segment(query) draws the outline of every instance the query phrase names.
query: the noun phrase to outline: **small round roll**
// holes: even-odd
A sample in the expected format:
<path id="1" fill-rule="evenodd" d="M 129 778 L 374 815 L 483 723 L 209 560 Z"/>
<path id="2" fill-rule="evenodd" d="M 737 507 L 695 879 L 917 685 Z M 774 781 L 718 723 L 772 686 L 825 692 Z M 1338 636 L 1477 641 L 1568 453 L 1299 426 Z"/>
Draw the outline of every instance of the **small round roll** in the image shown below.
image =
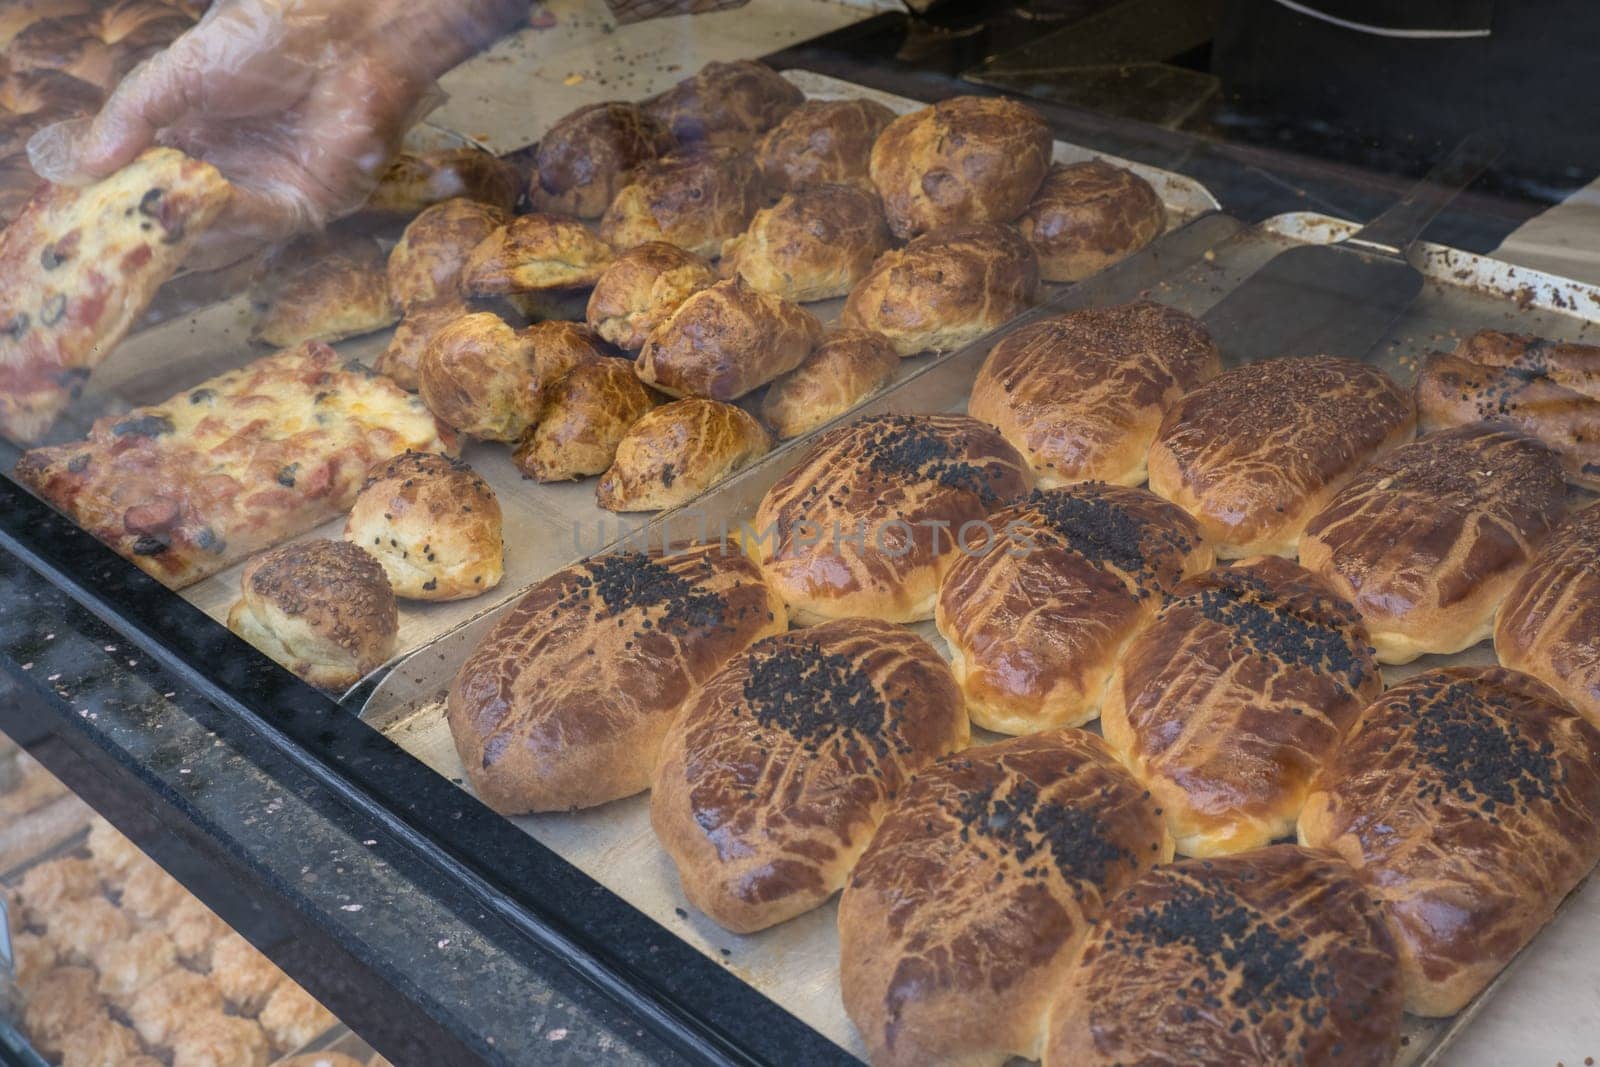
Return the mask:
<path id="1" fill-rule="evenodd" d="M 616 250 L 628 249 L 650 241 L 664 241 L 711 258 L 719 254 L 722 242 L 742 232 L 760 206 L 759 179 L 749 155 L 726 148 L 708 148 L 698 151 L 670 155 L 639 167 L 632 182 L 619 191 L 600 222 L 600 236 Z"/>
<path id="2" fill-rule="evenodd" d="M 1050 281 L 1072 282 L 1088 278 L 1142 248 L 1163 232 L 1166 218 L 1164 205 L 1151 184 L 1130 170 L 1098 160 L 1052 166 L 1026 211 L 1017 221 L 1017 227 L 1039 256 L 1041 276 Z"/>
<path id="3" fill-rule="evenodd" d="M 904 240 L 943 227 L 970 223 L 1009 222 L 1023 213 L 1039 188 L 1051 161 L 1052 139 L 1049 126 L 1034 109 L 1005 97 L 958 96 L 895 119 L 880 134 L 871 151 L 870 172 L 894 235 Z"/>
<path id="4" fill-rule="evenodd" d="M 312 685 L 335 690 L 346 689 L 383 664 L 394 651 L 398 633 L 398 613 L 394 595 L 382 566 L 372 556 L 350 542 L 316 539 L 287 545 L 258 555 L 246 564 L 241 576 L 241 598 L 228 614 L 229 629 Z"/>
<path id="5" fill-rule="evenodd" d="M 748 149 L 757 138 L 805 100 L 802 92 L 765 64 L 747 59 L 729 62 L 711 62 L 670 89 L 641 105 L 643 112 L 665 124 L 678 142 L 687 145 L 702 143 Z"/>
<path id="6" fill-rule="evenodd" d="M 635 422 L 617 444 L 615 459 L 596 487 L 598 505 L 614 512 L 661 510 L 687 502 L 770 451 L 771 439 L 757 420 L 739 407 L 702 398 L 688 398 L 654 408 Z"/>
<path id="7" fill-rule="evenodd" d="M 699 255 L 665 242 L 652 240 L 621 253 L 602 273 L 589 296 L 585 317 L 588 325 L 607 341 L 631 352 L 642 347 L 650 333 L 670 316 L 689 296 L 714 284 L 719 279 L 709 263 Z"/>
<path id="8" fill-rule="evenodd" d="M 976 223 L 928 233 L 879 257 L 868 274 L 850 291 L 840 324 L 883 334 L 903 357 L 927 351 L 959 348 L 1006 323 L 1032 304 L 1039 284 L 1038 264 L 1033 250 L 1013 227 Z"/>
<path id="9" fill-rule="evenodd" d="M 460 295 L 460 279 L 472 250 L 509 219 L 507 213 L 499 207 L 457 197 L 429 207 L 410 222 L 389 256 L 387 274 L 390 296 L 400 308 L 405 309 Z"/>
<path id="10" fill-rule="evenodd" d="M 627 431 L 658 403 L 655 395 L 639 381 L 630 360 L 606 356 L 573 367 L 549 388 L 538 423 L 524 435 L 513 454 L 513 462 L 523 474 L 541 482 L 563 481 L 604 473 L 614 462 L 617 448 Z"/>
<path id="11" fill-rule="evenodd" d="M 722 269 L 727 276 L 740 276 L 757 289 L 793 301 L 817 301 L 845 295 L 870 270 L 876 258 L 890 248 L 890 237 L 876 196 L 853 186 L 824 184 L 785 194 L 775 206 L 758 211 L 746 232 L 724 243 L 722 250 Z"/>
<path id="12" fill-rule="evenodd" d="M 812 185 L 831 183 L 849 184 L 875 194 L 869 164 L 873 142 L 896 115 L 890 109 L 874 101 L 862 99 L 841 100 L 809 100 L 801 104 L 761 138 L 756 153 L 756 162 L 769 189 L 791 192 Z"/>
<path id="13" fill-rule="evenodd" d="M 489 312 L 465 314 L 441 329 L 424 351 L 419 367 L 419 394 L 433 414 L 463 433 L 484 440 L 515 441 L 538 417 L 544 383 L 539 373 L 533 339 Z"/>
<path id="14" fill-rule="evenodd" d="M 344 539 L 361 547 L 380 562 L 396 596 L 421 600 L 455 600 L 476 596 L 498 584 L 503 572 L 502 516 L 498 500 L 489 485 L 464 462 L 437 453 L 407 452 L 375 465 L 358 494 L 345 524 Z"/>
<path id="15" fill-rule="evenodd" d="M 831 331 L 798 368 L 773 382 L 762 399 L 762 419 L 780 439 L 802 436 L 847 412 L 894 380 L 900 366 L 900 357 L 885 337 L 865 330 L 842 328 Z"/>
<path id="16" fill-rule="evenodd" d="M 570 217 L 547 214 L 531 214 L 518 217 L 487 235 L 469 254 L 461 275 L 461 289 L 470 295 L 485 296 L 585 287 L 594 283 L 614 257 L 613 250 L 582 223 Z"/>
<path id="17" fill-rule="evenodd" d="M 531 324 L 518 332 L 533 343 L 535 365 L 542 393 L 561 377 L 580 365 L 598 360 L 611 358 L 611 354 L 595 332 L 582 323 L 569 321 L 549 320 Z"/>
<path id="18" fill-rule="evenodd" d="M 587 219 L 600 217 L 639 165 L 669 152 L 675 144 L 666 125 L 629 102 L 602 102 L 581 107 L 558 120 L 541 139 L 535 158 L 535 171 L 529 186 L 530 200 L 538 210 L 563 213 Z"/>
<path id="19" fill-rule="evenodd" d="M 641 380 L 671 396 L 702 396 L 721 401 L 731 401 L 798 367 L 822 338 L 819 320 L 795 303 L 759 291 L 740 278 L 720 282 L 687 298 L 647 339 L 634 368 Z"/>

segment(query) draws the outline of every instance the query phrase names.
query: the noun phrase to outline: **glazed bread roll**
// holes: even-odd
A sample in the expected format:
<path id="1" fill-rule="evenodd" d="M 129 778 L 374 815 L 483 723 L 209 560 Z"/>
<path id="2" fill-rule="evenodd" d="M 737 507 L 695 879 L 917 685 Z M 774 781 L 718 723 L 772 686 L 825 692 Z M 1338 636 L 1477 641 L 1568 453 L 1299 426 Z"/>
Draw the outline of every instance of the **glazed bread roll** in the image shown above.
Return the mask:
<path id="1" fill-rule="evenodd" d="M 663 847 L 676 864 L 687 900 L 717 923 L 736 934 L 761 930 L 818 907 L 839 889 L 895 797 L 917 773 L 940 756 L 966 746 L 970 733 L 959 693 L 943 660 L 928 643 L 903 628 L 869 619 L 841 619 L 803 631 L 766 637 L 736 657 L 687 699 L 661 745 L 661 759 L 652 781 L 651 823 Z"/>
<path id="2" fill-rule="evenodd" d="M 870 149 L 880 133 L 895 117 L 894 111 L 874 101 L 859 98 L 844 100 L 806 100 L 763 136 L 756 148 L 756 163 L 768 188 L 777 191 L 795 191 L 812 185 L 837 183 L 853 185 L 875 195 L 870 173 Z"/>
<path id="3" fill-rule="evenodd" d="M 499 207 L 470 200 L 458 198 L 441 202 L 425 210 L 410 222 L 389 256 L 387 273 L 390 298 L 403 310 L 444 299 L 459 297 L 461 276 L 474 249 L 485 239 L 508 221 L 508 214 Z"/>
<path id="4" fill-rule="evenodd" d="M 670 89 L 640 105 L 644 113 L 666 125 L 675 140 L 686 145 L 704 143 L 749 149 L 758 137 L 804 101 L 803 92 L 762 63 L 740 60 L 731 62 L 711 62 Z"/>
<path id="5" fill-rule="evenodd" d="M 424 350 L 418 369 L 419 394 L 433 414 L 463 433 L 483 440 L 514 441 L 538 418 L 545 382 L 540 372 L 532 335 L 515 329 L 491 312 L 478 312 L 462 316 L 440 329 Z"/>
<path id="6" fill-rule="evenodd" d="M 780 439 L 801 436 L 846 413 L 893 381 L 898 371 L 901 358 L 884 336 L 860 329 L 840 328 L 829 332 L 799 367 L 772 383 L 764 396 L 761 411 L 763 420 Z"/>
<path id="7" fill-rule="evenodd" d="M 1392 688 L 1367 708 L 1334 759 L 1321 770 L 1298 823 L 1301 843 L 1335 850 L 1356 869 L 1385 912 L 1398 940 L 1406 1011 L 1425 1016 L 1450 1016 L 1468 1004 L 1552 916 L 1560 902 L 1600 859 L 1600 732 L 1543 683 L 1514 671 L 1494 667 L 1438 669 L 1419 674 Z"/>
<path id="8" fill-rule="evenodd" d="M 982 542 L 981 523 L 988 514 L 1031 489 L 1033 476 L 1020 456 L 991 426 L 960 415 L 876 415 L 825 432 L 761 500 L 754 524 L 762 567 L 798 622 L 855 616 L 905 623 L 931 619 L 939 586 L 961 550 L 958 543 Z"/>
<path id="9" fill-rule="evenodd" d="M 1501 603 L 1495 625 L 1494 646 L 1501 665 L 1533 675 L 1559 692 L 1593 723 L 1600 727 L 1600 614 L 1600 505 L 1591 505 L 1576 513 L 1550 538 Z"/>
<path id="10" fill-rule="evenodd" d="M 1509 424 L 1537 437 L 1561 455 L 1570 483 L 1600 491 L 1600 346 L 1562 342 L 1483 329 L 1461 341 L 1453 354 L 1434 353 L 1424 362 L 1417 381 L 1416 396 L 1423 430 L 1487 421 Z"/>
<path id="11" fill-rule="evenodd" d="M 798 367 L 821 340 L 822 330 L 816 318 L 795 303 L 757 290 L 741 278 L 719 282 L 688 297 L 647 339 L 634 366 L 640 380 L 673 397 L 700 396 L 723 401 L 733 400 Z"/>
<path id="12" fill-rule="evenodd" d="M 918 774 L 878 828 L 842 893 L 839 906 L 840 967 L 843 1001 L 876 1066 L 1001 1062 L 1013 1056 L 1037 1060 L 1043 1044 L 1049 1002 L 1105 905 L 1154 864 L 1172 859 L 1172 845 L 1153 802 L 1100 739 L 1084 731 L 1052 731 L 958 752 Z"/>
<path id="13" fill-rule="evenodd" d="M 1042 278 L 1057 282 L 1073 282 L 1088 278 L 1142 248 L 1164 232 L 1166 218 L 1164 205 L 1151 185 L 1132 171 L 1098 160 L 1053 165 L 1016 226 L 1037 252 Z"/>
<path id="14" fill-rule="evenodd" d="M 595 332 L 581 322 L 548 320 L 534 323 L 519 331 L 533 342 L 534 360 L 541 384 L 541 392 L 546 392 L 554 382 L 580 365 L 612 357 L 610 352 Z"/>
<path id="15" fill-rule="evenodd" d="M 1328 854 L 1287 844 L 1216 860 L 1189 860 L 1154 868 L 1108 906 L 1053 1001 L 1043 1067 L 1110 1067 L 1114 1064 L 1182 1064 L 1200 1067 L 1271 1067 L 1291 1063 L 1353 1067 L 1389 1067 L 1401 1045 L 1402 1016 L 1395 943 L 1380 912 L 1347 866 Z"/>
<path id="16" fill-rule="evenodd" d="M 619 443 L 633 425 L 657 404 L 654 394 L 639 381 L 629 360 L 607 356 L 580 363 L 550 386 L 538 423 L 524 434 L 512 457 L 520 472 L 541 482 L 570 480 L 603 473 L 613 464 Z"/>
<path id="17" fill-rule="evenodd" d="M 758 290 L 795 301 L 817 301 L 845 295 L 870 269 L 876 258 L 890 247 L 890 237 L 878 202 L 874 194 L 849 185 L 817 185 L 783 195 L 776 205 L 758 212 L 745 232 L 722 245 L 722 268 L 727 276 L 740 276 Z"/>
<path id="18" fill-rule="evenodd" d="M 590 219 L 600 217 L 637 167 L 670 151 L 675 143 L 666 125 L 631 103 L 604 102 L 582 106 L 557 121 L 540 141 L 535 158 L 535 172 L 529 186 L 530 199 L 537 209 Z"/>
<path id="19" fill-rule="evenodd" d="M 596 496 L 600 507 L 619 512 L 661 510 L 685 503 L 765 455 L 771 448 L 771 438 L 757 420 L 742 409 L 717 401 L 691 397 L 653 408 L 633 423 L 617 443 L 615 458 L 597 485 Z"/>
<path id="20" fill-rule="evenodd" d="M 495 492 L 466 462 L 436 453 L 406 452 L 375 465 L 357 496 L 344 527 L 343 538 L 370 553 L 382 567 L 396 596 L 421 600 L 453 600 L 474 597 L 497 585 L 503 574 L 502 514 Z"/>
<path id="21" fill-rule="evenodd" d="M 1363 466 L 1411 438 L 1416 420 L 1410 399 L 1381 369 L 1333 356 L 1265 360 L 1234 368 L 1191 391 L 1170 407 L 1157 432 L 1148 460 L 1149 488 L 1193 513 L 1222 559 L 1262 554 L 1294 556 L 1303 528 Z"/>
<path id="22" fill-rule="evenodd" d="M 505 814 L 583 809 L 647 789 L 663 736 L 685 698 L 731 658 L 759 639 L 785 630 L 783 606 L 749 559 L 713 543 L 663 554 L 619 553 L 577 562 L 537 584 L 491 629 L 457 672 L 447 700 L 447 722 L 475 793 L 489 806 Z"/>
<path id="23" fill-rule="evenodd" d="M 1559 458 L 1543 444 L 1515 429 L 1480 424 L 1430 434 L 1392 451 L 1361 471 L 1308 525 L 1299 545 L 1300 561 L 1356 607 L 1369 632 L 1379 663 L 1407 663 L 1424 654 L 1454 654 L 1491 636 L 1496 608 L 1565 512 L 1565 487 Z"/>
<path id="24" fill-rule="evenodd" d="M 1202 323 L 1181 311 L 1143 300 L 1129 304 L 1081 310 L 1033 322 L 1007 335 L 993 347 L 972 386 L 968 413 L 996 426 L 1029 461 L 1042 488 L 1095 479 L 1133 487 L 1146 482 L 1149 449 L 1166 410 L 1185 393 L 1221 372 L 1220 355 Z"/>
<path id="25" fill-rule="evenodd" d="M 312 685 L 335 690 L 346 689 L 383 664 L 394 651 L 398 632 L 398 616 L 394 595 L 382 566 L 373 557 L 349 542 L 317 539 L 281 546 L 250 559 L 241 573 L 241 599 L 234 604 L 227 619 L 229 629 Z"/>
<path id="26" fill-rule="evenodd" d="M 586 310 L 587 324 L 606 340 L 628 351 L 640 350 L 649 334 L 669 317 L 686 298 L 718 281 L 710 263 L 696 254 L 661 241 L 649 241 L 619 254 L 606 268 L 591 291 Z"/>
<path id="27" fill-rule="evenodd" d="M 903 357 L 929 350 L 950 350 L 966 344 L 1010 321 L 1032 304 L 1040 281 L 1035 253 L 1012 227 L 979 223 L 929 233 L 879 257 L 868 274 L 850 291 L 840 324 L 884 334 Z"/>
<path id="28" fill-rule="evenodd" d="M 515 167 L 491 154 L 474 146 L 417 153 L 399 153 L 392 158 L 364 207 L 365 211 L 411 218 L 433 205 L 451 199 L 459 198 L 488 204 L 508 213 L 515 207 L 520 183 Z"/>
<path id="29" fill-rule="evenodd" d="M 882 200 L 890 228 L 897 238 L 906 239 L 948 226 L 985 222 L 1006 223 L 1022 214 L 1044 180 L 1053 151 L 1049 125 L 1033 108 L 1004 97 L 957 96 L 894 119 L 877 138 L 870 155 L 870 177 Z"/>
<path id="30" fill-rule="evenodd" d="M 258 288 L 254 298 L 262 310 L 252 328 L 251 340 L 289 349 L 309 340 L 332 342 L 382 329 L 395 323 L 400 314 L 389 296 L 385 253 L 375 239 L 364 235 L 351 235 L 344 238 L 294 242 L 281 255 L 275 270 Z"/>
<path id="31" fill-rule="evenodd" d="M 417 305 L 407 310 L 395 328 L 388 343 L 374 362 L 374 370 L 393 379 L 398 386 L 411 392 L 417 392 L 420 387 L 420 365 L 423 354 L 442 328 L 473 312 L 473 306 L 458 298 L 444 298 L 432 303 Z"/>
<path id="32" fill-rule="evenodd" d="M 1312 775 L 1329 759 L 1366 704 L 1383 690 L 1366 631 L 1352 608 L 1309 571 L 1280 557 L 1262 557 L 1206 572 L 1180 584 L 1152 622 L 1129 643 L 1107 687 L 1101 718 L 1104 737 L 1161 804 L 1180 854 L 1207 857 L 1261 847 L 1290 833 L 1309 792 Z"/>
<path id="33" fill-rule="evenodd" d="M 462 290 L 472 295 L 485 296 L 591 286 L 614 257 L 612 249 L 575 218 L 548 214 L 521 215 L 491 232 L 470 253 L 461 275 Z"/>
<path id="34" fill-rule="evenodd" d="M 1112 672 L 1129 640 L 1150 621 L 1181 580 L 1213 565 L 1213 552 L 1201 539 L 1198 524 L 1180 509 L 1142 489 L 1089 483 L 1061 489 L 1041 490 L 989 517 L 997 537 L 979 550 L 957 554 L 940 588 L 934 619 L 951 652 L 951 665 L 976 726 L 1015 735 L 1086 723 L 1098 715 Z"/>
<path id="35" fill-rule="evenodd" d="M 664 241 L 709 258 L 718 255 L 724 241 L 742 232 L 761 205 L 758 176 L 749 155 L 726 148 L 707 148 L 697 151 L 669 155 L 638 168 L 631 183 L 621 189 L 606 210 L 600 224 L 600 236 L 616 250 L 626 250 L 651 241 Z"/>

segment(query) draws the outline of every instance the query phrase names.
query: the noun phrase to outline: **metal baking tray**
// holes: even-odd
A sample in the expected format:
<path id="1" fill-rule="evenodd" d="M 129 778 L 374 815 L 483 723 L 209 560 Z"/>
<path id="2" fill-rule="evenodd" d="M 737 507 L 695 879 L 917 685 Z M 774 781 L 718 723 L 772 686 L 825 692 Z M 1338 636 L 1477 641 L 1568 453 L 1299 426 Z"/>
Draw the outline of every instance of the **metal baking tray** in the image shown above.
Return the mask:
<path id="1" fill-rule="evenodd" d="M 649 829 L 647 797 L 637 796 L 584 812 L 516 818 L 513 823 L 741 978 L 854 1056 L 863 1057 L 864 1047 L 844 1013 L 839 992 L 835 901 L 755 936 L 731 935 L 691 909 L 679 886 L 674 868 Z M 1413 308 L 1369 356 L 1405 384 L 1413 382 L 1418 359 L 1432 349 L 1451 346 L 1458 335 L 1489 326 L 1590 341 L 1600 332 L 1600 289 L 1439 246 L 1421 245 L 1413 255 L 1428 281 Z M 1274 253 L 1301 242 L 1331 240 L 1356 226 L 1310 213 L 1281 216 L 1252 228 L 1219 213 L 1203 217 L 1107 272 L 1064 293 L 1051 308 L 1037 309 L 1000 334 L 1043 314 L 1146 297 L 1201 315 Z M 457 667 L 499 615 L 497 610 L 447 634 L 401 662 L 359 708 L 364 719 L 435 771 L 461 785 L 465 775 L 444 721 L 442 700 Z M 793 464 L 802 445 L 790 444 L 708 493 L 697 505 L 660 516 L 650 530 L 656 540 L 702 536 L 751 517 L 763 493 Z M 939 362 L 919 365 L 910 377 L 845 418 L 880 412 L 963 412 L 973 377 L 996 338 L 992 336 Z M 1442 1021 L 1408 1017 L 1397 1067 L 1441 1064 L 1443 1050 L 1503 980 L 1510 967 L 1465 1011 Z M 1453 657 L 1427 657 L 1409 666 L 1383 668 L 1388 683 L 1438 665 L 1493 663 L 1493 652 L 1486 643 Z M 944 644 L 930 622 L 912 628 L 944 652 Z M 1567 898 L 1590 900 L 1598 891 L 1587 882 Z M 974 745 L 988 739 L 975 730 Z"/>

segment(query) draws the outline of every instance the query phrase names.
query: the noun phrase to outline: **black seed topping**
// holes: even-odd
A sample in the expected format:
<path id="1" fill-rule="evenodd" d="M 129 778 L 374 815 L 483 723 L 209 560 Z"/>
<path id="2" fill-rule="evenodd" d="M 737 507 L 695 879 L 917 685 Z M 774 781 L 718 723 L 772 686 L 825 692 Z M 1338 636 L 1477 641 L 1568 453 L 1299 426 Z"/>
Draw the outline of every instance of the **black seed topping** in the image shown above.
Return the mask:
<path id="1" fill-rule="evenodd" d="M 112 426 L 112 434 L 119 437 L 131 435 L 154 437 L 173 432 L 174 425 L 170 417 L 164 414 L 146 414 L 119 421 Z"/>
<path id="2" fill-rule="evenodd" d="M 890 416 L 879 421 L 866 445 L 870 453 L 869 467 L 874 473 L 896 479 L 932 480 L 949 488 L 964 489 L 977 495 L 985 506 L 993 506 L 999 499 L 990 483 L 991 471 L 958 457 L 960 453 L 956 444 L 922 421 L 906 416 Z"/>
<path id="3" fill-rule="evenodd" d="M 1334 598 L 1314 596 L 1309 611 L 1297 611 L 1282 600 L 1260 579 L 1236 567 L 1214 571 L 1215 584 L 1183 598 L 1176 603 L 1196 606 L 1207 619 L 1231 630 L 1235 636 L 1263 654 L 1273 655 L 1286 665 L 1346 677 L 1353 688 L 1361 686 L 1367 669 L 1362 646 L 1352 640 L 1353 635 L 1328 622 L 1327 617 L 1343 614 Z"/>
<path id="4" fill-rule="evenodd" d="M 1486 695 L 1467 680 L 1444 685 L 1423 685 L 1408 693 L 1404 706 L 1396 711 L 1412 724 L 1418 758 L 1431 772 L 1418 779 L 1422 795 L 1438 804 L 1447 792 L 1475 806 L 1481 814 L 1493 816 L 1498 806 L 1524 805 L 1531 800 L 1551 800 L 1565 775 L 1559 772 L 1551 742 L 1536 744 L 1524 735 L 1517 724 L 1490 713 L 1483 706 L 1509 711 L 1508 701 L 1497 695 Z"/>
<path id="5" fill-rule="evenodd" d="M 825 653 L 817 642 L 780 639 L 759 643 L 747 656 L 747 677 L 743 690 L 745 702 L 735 713 L 749 713 L 764 727 L 783 731 L 796 739 L 807 752 L 816 752 L 826 743 L 839 738 L 848 758 L 860 756 L 863 741 L 881 757 L 887 756 L 892 746 L 902 752 L 910 751 L 903 740 L 888 735 L 898 732 L 884 699 L 871 679 L 851 658 L 835 653 Z"/>
<path id="6" fill-rule="evenodd" d="M 586 560 L 576 581 L 577 588 L 558 603 L 560 608 L 587 610 L 586 601 L 596 597 L 604 606 L 594 611 L 595 620 L 615 618 L 626 612 L 660 610 L 657 628 L 678 636 L 719 626 L 723 624 L 723 600 L 717 595 L 700 591 L 691 580 L 659 561 L 639 552 L 623 552 Z M 618 625 L 626 621 L 618 617 Z"/>
<path id="7" fill-rule="evenodd" d="M 1046 849 L 1055 866 L 1068 881 L 1085 881 L 1100 887 L 1104 884 L 1109 866 L 1121 862 L 1137 865 L 1136 855 L 1106 838 L 1101 820 L 1091 811 L 1054 802 L 1040 803 L 1038 787 L 1032 781 L 1020 781 L 1003 797 L 997 797 L 994 786 L 961 795 L 955 814 L 962 825 L 961 840 L 969 840 L 971 834 L 979 834 L 1024 865 L 1023 876 L 1036 877 L 1044 872 L 1040 864 L 1027 865 L 1041 848 Z"/>
<path id="8" fill-rule="evenodd" d="M 1071 490 L 1034 490 L 1025 503 L 1044 519 L 1049 529 L 1061 537 L 1067 547 L 1097 569 L 1115 568 L 1133 579 L 1132 593 L 1142 599 L 1150 594 L 1164 554 L 1183 555 L 1193 547 L 1188 537 L 1154 523 L 1093 492 L 1096 482 Z"/>

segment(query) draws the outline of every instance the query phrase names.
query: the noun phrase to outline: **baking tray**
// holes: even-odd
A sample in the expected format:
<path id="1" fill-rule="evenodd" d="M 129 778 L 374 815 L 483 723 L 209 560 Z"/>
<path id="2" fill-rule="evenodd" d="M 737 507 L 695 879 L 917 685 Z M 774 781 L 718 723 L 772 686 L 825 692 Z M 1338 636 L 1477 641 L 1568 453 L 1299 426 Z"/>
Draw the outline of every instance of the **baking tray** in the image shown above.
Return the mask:
<path id="1" fill-rule="evenodd" d="M 583 812 L 513 818 L 513 823 L 763 993 L 855 1057 L 865 1050 L 843 1011 L 837 980 L 836 901 L 751 937 L 729 934 L 693 910 L 681 892 L 673 865 L 650 831 L 647 796 L 637 796 Z M 1600 289 L 1440 246 L 1420 245 L 1413 255 L 1427 282 L 1414 306 L 1369 355 L 1405 385 L 1413 382 L 1419 357 L 1479 328 L 1497 327 L 1574 340 L 1592 340 L 1600 330 Z M 1299 243 L 1336 239 L 1356 225 L 1312 214 L 1282 215 L 1253 228 L 1217 213 L 1202 218 L 1130 260 L 1060 296 L 1054 309 L 1037 309 L 1000 333 L 1049 312 L 1118 302 L 1143 295 L 1200 315 L 1275 253 Z M 360 707 L 363 718 L 436 772 L 462 785 L 465 775 L 444 721 L 442 700 L 455 670 L 500 613 L 496 611 L 434 641 L 396 667 Z M 762 495 L 795 461 L 802 445 L 789 445 L 713 490 L 692 507 L 661 515 L 651 528 L 655 542 L 716 532 L 752 516 Z M 917 371 L 846 418 L 885 412 L 922 413 L 964 411 L 971 382 L 995 339 L 991 337 Z M 1448 1020 L 1408 1018 L 1397 1067 L 1440 1064 L 1444 1049 L 1510 973 L 1509 966 L 1471 1006 Z M 1382 669 L 1387 683 L 1442 665 L 1493 663 L 1493 652 L 1486 643 L 1451 657 L 1426 657 L 1413 664 Z M 911 627 L 943 651 L 947 651 L 931 622 Z M 1596 891 L 1586 880 L 1562 906 L 1569 907 L 1581 896 L 1592 904 Z M 974 745 L 994 738 L 975 730 Z"/>

